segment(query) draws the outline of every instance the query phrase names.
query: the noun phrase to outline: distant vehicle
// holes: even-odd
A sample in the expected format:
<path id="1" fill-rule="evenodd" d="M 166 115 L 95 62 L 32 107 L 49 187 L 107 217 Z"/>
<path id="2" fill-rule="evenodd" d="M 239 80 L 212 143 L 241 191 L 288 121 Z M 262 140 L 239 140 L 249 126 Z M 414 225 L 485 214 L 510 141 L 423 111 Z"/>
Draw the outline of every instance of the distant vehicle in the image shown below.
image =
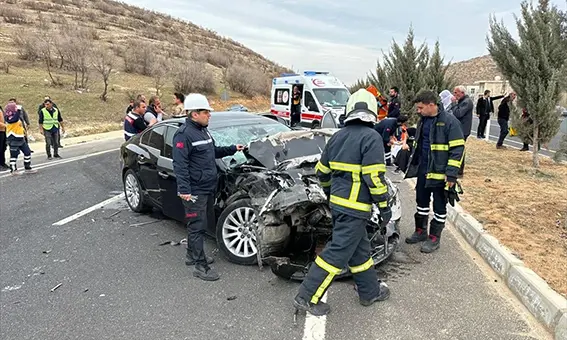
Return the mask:
<path id="1" fill-rule="evenodd" d="M 327 243 L 332 233 L 332 218 L 326 196 L 321 188 L 314 169 L 328 140 L 337 129 L 327 129 L 295 131 L 274 119 L 252 113 L 238 112 L 215 112 L 211 117 L 208 130 L 219 147 L 241 143 L 249 146 L 242 152 L 217 160 L 218 180 L 214 211 L 209 212 L 209 224 L 207 232 L 215 237 L 221 253 L 230 261 L 237 264 L 248 265 L 258 263 L 258 259 L 270 266 L 275 275 L 300 282 L 307 272 L 309 266 L 316 256 L 316 251 Z M 177 194 L 177 183 L 172 164 L 173 136 L 185 119 L 173 118 L 156 124 L 121 145 L 120 154 L 123 184 L 126 200 L 132 211 L 139 212 L 149 211 L 153 208 L 160 209 L 164 215 L 183 223 L 185 219 L 183 204 Z M 371 254 L 375 265 L 389 258 L 396 249 L 400 235 L 401 203 L 397 187 L 386 177 L 393 216 L 387 226 L 381 227 L 381 219 L 378 207 L 373 205 L 372 216 L 367 225 L 368 238 L 372 246 Z M 351 271 L 345 267 L 339 276 L 349 276 Z"/>
<path id="2" fill-rule="evenodd" d="M 274 78 L 272 83 L 271 98 L 271 112 L 289 121 L 291 110 L 293 87 L 297 85 L 302 95 L 301 102 L 301 125 L 311 128 L 320 128 L 322 116 L 328 111 L 332 112 L 336 118 L 345 113 L 346 106 L 350 93 L 347 87 L 337 78 L 328 72 L 316 71 L 306 71 L 302 74 L 283 74 L 279 77 Z"/>
<path id="3" fill-rule="evenodd" d="M 250 110 L 244 106 L 240 104 L 235 104 L 228 108 L 227 111 L 230 111 L 247 112 Z"/>

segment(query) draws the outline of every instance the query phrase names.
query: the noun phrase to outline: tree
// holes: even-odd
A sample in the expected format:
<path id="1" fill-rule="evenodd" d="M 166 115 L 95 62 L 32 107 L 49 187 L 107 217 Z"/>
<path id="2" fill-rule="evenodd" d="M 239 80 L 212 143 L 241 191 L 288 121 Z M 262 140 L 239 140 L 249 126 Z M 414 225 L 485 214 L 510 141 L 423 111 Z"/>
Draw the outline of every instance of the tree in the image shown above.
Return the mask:
<path id="1" fill-rule="evenodd" d="M 193 61 L 178 61 L 172 71 L 173 81 L 176 92 L 187 94 L 194 92 L 202 92 L 206 94 L 210 94 L 215 92 L 214 76 L 211 70 L 207 68 L 205 63 Z"/>
<path id="2" fill-rule="evenodd" d="M 368 80 L 369 79 L 358 79 L 354 84 L 349 87 L 349 92 L 352 93 L 353 93 L 359 90 L 360 89 L 367 89 L 370 84 Z"/>
<path id="3" fill-rule="evenodd" d="M 560 98 L 560 90 L 564 84 L 566 72 L 567 45 L 565 13 L 561 13 L 555 6 L 550 6 L 549 0 L 539 0 L 538 8 L 534 8 L 529 2 L 523 1 L 521 5 L 521 18 L 515 16 L 519 39 L 515 39 L 507 29 L 503 22 L 497 22 L 494 17 L 490 17 L 490 31 L 487 37 L 488 50 L 501 72 L 510 82 L 511 86 L 515 91 L 532 119 L 533 124 L 520 124 L 516 126 L 519 130 L 525 127 L 532 129 L 531 135 L 533 142 L 533 167 L 539 167 L 538 147 L 540 143 L 547 143 L 556 135 L 559 129 L 559 122 L 555 107 Z"/>
<path id="4" fill-rule="evenodd" d="M 425 77 L 426 87 L 431 90 L 438 94 L 444 90 L 452 91 L 456 84 L 452 76 L 447 74 L 447 72 L 451 64 L 450 62 L 445 65 L 444 57 L 442 57 L 440 49 L 440 42 L 436 41 L 433 53 L 429 59 L 428 65 L 425 71 Z"/>
<path id="5" fill-rule="evenodd" d="M 153 79 L 156 90 L 156 95 L 160 97 L 160 92 L 164 85 L 167 79 L 167 75 L 170 73 L 171 69 L 170 64 L 166 58 L 162 56 L 156 56 L 153 64 L 151 67 L 151 75 Z"/>
<path id="6" fill-rule="evenodd" d="M 108 90 L 109 80 L 111 73 L 115 66 L 116 61 L 115 57 L 110 50 L 102 48 L 94 54 L 93 52 L 92 61 L 92 65 L 95 70 L 100 74 L 103 80 L 104 84 L 104 88 L 103 92 L 100 97 L 102 101 L 107 101 L 107 96 Z"/>
<path id="7" fill-rule="evenodd" d="M 90 58 L 94 51 L 91 40 L 89 37 L 89 32 L 84 29 L 79 29 L 79 27 L 75 27 L 74 33 L 69 35 L 67 47 L 69 64 L 71 69 L 74 73 L 75 77 L 74 84 L 74 89 L 86 89 L 88 84 L 90 69 Z"/>
<path id="8" fill-rule="evenodd" d="M 426 77 L 426 71 L 429 60 L 429 52 L 426 44 L 424 43 L 419 46 L 414 45 L 415 38 L 413 28 L 410 27 L 405 43 L 401 47 L 394 39 L 392 45 L 391 50 L 388 55 L 383 52 L 383 63 L 377 62 L 376 72 L 369 75 L 368 81 L 382 92 L 386 91 L 391 87 L 396 86 L 400 89 L 401 113 L 408 116 L 411 122 L 415 122 L 418 118 L 413 107 L 412 102 L 418 92 L 427 86 Z"/>

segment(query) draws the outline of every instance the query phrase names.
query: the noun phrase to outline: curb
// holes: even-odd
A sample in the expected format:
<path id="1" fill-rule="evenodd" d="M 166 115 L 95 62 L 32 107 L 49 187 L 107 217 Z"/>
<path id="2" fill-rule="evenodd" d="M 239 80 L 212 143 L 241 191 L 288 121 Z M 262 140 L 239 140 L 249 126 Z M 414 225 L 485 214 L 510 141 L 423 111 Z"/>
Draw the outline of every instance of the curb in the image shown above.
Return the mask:
<path id="1" fill-rule="evenodd" d="M 464 210 L 457 202 L 454 207 L 447 205 L 447 219 L 460 233 L 467 242 L 506 283 L 508 287 L 537 320 L 546 326 L 553 335 L 555 340 L 567 340 L 567 299 L 555 291 L 539 276 L 533 271 L 525 266 L 523 262 L 516 257 L 494 237 L 485 231 L 482 224 Z M 415 179 L 406 179 L 414 188 L 416 183 Z"/>

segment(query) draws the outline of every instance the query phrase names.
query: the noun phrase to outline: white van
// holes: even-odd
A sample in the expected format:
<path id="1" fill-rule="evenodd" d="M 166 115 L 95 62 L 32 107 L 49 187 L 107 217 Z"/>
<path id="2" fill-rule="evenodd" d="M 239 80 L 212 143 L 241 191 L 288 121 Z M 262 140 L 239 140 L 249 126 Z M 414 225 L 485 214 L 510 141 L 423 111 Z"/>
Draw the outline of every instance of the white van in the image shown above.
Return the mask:
<path id="1" fill-rule="evenodd" d="M 339 116 L 345 113 L 346 106 L 350 93 L 347 87 L 338 79 L 327 72 L 311 71 L 306 71 L 302 74 L 283 74 L 279 77 L 273 79 L 271 94 L 271 113 L 283 118 L 288 122 L 290 117 L 292 101 L 293 88 L 297 86 L 301 94 L 301 125 L 306 127 L 317 128 L 321 126 L 322 117 L 326 112 L 330 112 L 337 121 Z"/>

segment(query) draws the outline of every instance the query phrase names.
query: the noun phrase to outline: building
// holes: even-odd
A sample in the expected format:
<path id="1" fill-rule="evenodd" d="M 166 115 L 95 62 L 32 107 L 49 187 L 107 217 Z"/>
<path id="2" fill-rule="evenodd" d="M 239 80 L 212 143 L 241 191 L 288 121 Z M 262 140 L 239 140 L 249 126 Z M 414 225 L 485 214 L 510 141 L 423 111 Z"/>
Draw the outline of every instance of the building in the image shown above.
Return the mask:
<path id="1" fill-rule="evenodd" d="M 466 86 L 469 96 L 474 97 L 478 97 L 479 93 L 481 96 L 485 90 L 489 90 L 492 96 L 495 96 L 508 93 L 512 91 L 509 81 L 502 81 L 500 76 L 496 76 L 494 80 L 488 80 L 476 81 L 471 85 Z"/>

